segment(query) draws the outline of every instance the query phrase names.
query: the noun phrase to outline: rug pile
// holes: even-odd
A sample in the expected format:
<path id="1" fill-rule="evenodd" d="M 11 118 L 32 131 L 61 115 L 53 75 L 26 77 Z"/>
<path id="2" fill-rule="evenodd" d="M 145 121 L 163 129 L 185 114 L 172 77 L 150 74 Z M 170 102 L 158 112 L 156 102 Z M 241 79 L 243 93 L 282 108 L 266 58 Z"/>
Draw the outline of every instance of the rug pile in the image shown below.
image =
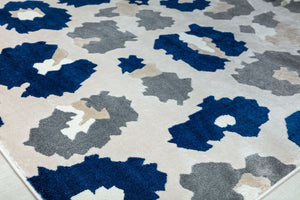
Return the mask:
<path id="1" fill-rule="evenodd" d="M 300 166 L 300 0 L 120 0 L 52 0 L 20 1 L 0 0 L 0 131 L 1 149 L 14 164 L 15 169 L 38 198 L 53 200 L 71 199 L 148 200 L 160 199 L 165 200 L 252 200 L 257 199 Z"/>

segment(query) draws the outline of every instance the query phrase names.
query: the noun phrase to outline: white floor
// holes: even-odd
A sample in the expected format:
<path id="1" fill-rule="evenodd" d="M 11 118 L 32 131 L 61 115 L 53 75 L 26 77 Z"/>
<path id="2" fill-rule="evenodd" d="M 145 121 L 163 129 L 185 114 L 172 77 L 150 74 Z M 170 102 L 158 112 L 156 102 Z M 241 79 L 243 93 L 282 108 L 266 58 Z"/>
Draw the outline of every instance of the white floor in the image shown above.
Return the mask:
<path id="1" fill-rule="evenodd" d="M 15 173 L 0 152 L 0 200 L 34 200 L 35 198 Z"/>
<path id="2" fill-rule="evenodd" d="M 0 200 L 34 200 L 35 198 L 15 173 L 2 155 L 0 153 Z M 300 172 L 298 172 L 267 195 L 261 200 L 300 200 Z"/>

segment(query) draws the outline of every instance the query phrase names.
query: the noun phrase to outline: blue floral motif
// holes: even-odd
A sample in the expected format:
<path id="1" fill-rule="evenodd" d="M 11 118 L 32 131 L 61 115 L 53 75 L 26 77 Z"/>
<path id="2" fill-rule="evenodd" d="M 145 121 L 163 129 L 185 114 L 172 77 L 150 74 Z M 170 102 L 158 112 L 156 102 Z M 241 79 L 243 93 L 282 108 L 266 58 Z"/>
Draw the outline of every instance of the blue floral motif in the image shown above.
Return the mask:
<path id="1" fill-rule="evenodd" d="M 122 69 L 122 73 L 128 72 L 130 73 L 136 70 L 136 69 L 140 69 L 144 67 L 146 65 L 141 62 L 145 59 L 140 58 L 136 58 L 138 57 L 134 55 L 131 55 L 127 58 L 121 58 L 117 59 L 121 62 L 118 66 Z"/>
<path id="2" fill-rule="evenodd" d="M 27 1 L 23 2 L 9 2 L 3 7 L 5 8 L 0 9 L 0 25 L 7 25 L 6 29 L 11 30 L 13 27 L 19 33 L 25 33 L 37 31 L 41 29 L 61 30 L 62 28 L 67 27 L 66 23 L 70 21 L 71 15 L 67 14 L 67 10 L 58 8 L 49 7 L 49 4 L 39 1 Z M 10 11 L 16 11 L 20 9 L 34 9 L 36 8 L 40 9 L 44 13 L 44 17 L 36 17 L 32 20 L 20 20 L 19 18 L 13 17 Z"/>
<path id="3" fill-rule="evenodd" d="M 98 5 L 104 3 L 110 3 L 110 0 L 60 0 L 59 3 L 67 3 L 67 5 L 74 5 L 75 7 L 79 7 L 89 5 Z"/>
<path id="4" fill-rule="evenodd" d="M 244 137 L 249 137 L 258 136 L 260 129 L 259 127 L 263 124 L 268 121 L 268 115 L 269 111 L 266 107 L 262 107 L 257 104 L 256 100 L 250 100 L 243 97 L 237 97 L 232 100 L 228 98 L 223 98 L 219 100 L 215 100 L 213 96 L 209 96 L 203 100 L 203 103 L 199 104 L 203 109 L 189 116 L 189 120 L 185 123 L 179 124 L 168 129 L 173 138 L 168 142 L 177 144 L 178 147 L 201 151 L 206 151 L 212 147 L 212 145 L 207 143 L 209 140 L 220 141 L 224 136 L 224 131 L 235 132 Z M 228 125 L 225 127 L 220 127 L 215 124 L 215 120 L 222 115 L 229 115 L 235 118 L 236 122 L 234 125 Z"/>
<path id="5" fill-rule="evenodd" d="M 67 167 L 59 166 L 56 171 L 40 167 L 38 169 L 39 175 L 27 179 L 42 196 L 44 199 L 51 200 L 66 200 L 79 193 L 85 190 L 89 190 L 94 193 L 98 188 L 103 187 L 108 189 L 114 186 L 120 189 L 124 190 L 124 200 L 143 200 L 141 199 L 154 200 L 160 197 L 154 192 L 164 190 L 167 179 L 167 174 L 157 170 L 157 164 L 153 163 L 149 164 L 143 164 L 144 159 L 138 158 L 130 158 L 124 162 L 115 162 L 110 160 L 110 158 L 100 158 L 96 155 L 85 157 L 84 162 Z"/>
<path id="6" fill-rule="evenodd" d="M 288 130 L 288 139 L 292 141 L 300 147 L 300 111 L 297 111 L 285 119 L 287 128 Z"/>
<path id="7" fill-rule="evenodd" d="M 78 60 L 72 63 L 63 65 L 59 71 L 48 71 L 45 75 L 39 74 L 37 69 L 33 67 L 35 63 L 43 63 L 46 59 L 51 59 L 57 48 L 57 45 L 50 45 L 43 42 L 38 42 L 36 43 L 24 43 L 13 48 L 9 48 L 3 49 L 0 55 L 1 70 L 0 71 L 0 84 L 5 85 L 10 89 L 14 87 L 19 87 L 25 83 L 30 83 L 26 90 L 22 95 L 22 97 L 32 96 L 45 98 L 52 94 L 60 96 L 65 92 L 75 92 L 81 85 L 83 81 L 90 77 L 91 74 L 95 72 L 96 63 L 95 65 L 87 60 Z"/>
<path id="8" fill-rule="evenodd" d="M 225 63 L 230 61 L 224 58 L 221 58 L 217 56 L 200 53 L 196 50 L 194 50 L 187 45 L 189 44 L 181 40 L 178 34 L 169 34 L 167 35 L 160 35 L 159 38 L 155 40 L 154 49 L 164 49 L 167 55 L 169 54 L 173 55 L 173 60 L 181 60 L 185 62 L 195 69 L 199 71 L 208 71 L 213 72 L 219 69 L 224 69 Z M 197 37 L 206 37 L 211 38 L 213 43 L 222 51 L 228 56 L 238 56 L 242 53 L 248 49 L 245 45 L 246 43 L 242 41 L 236 41 L 233 34 L 229 32 L 223 32 L 215 30 L 211 27 L 203 27 L 196 24 L 190 24 L 190 31 L 186 32 L 186 34 L 193 35 Z"/>

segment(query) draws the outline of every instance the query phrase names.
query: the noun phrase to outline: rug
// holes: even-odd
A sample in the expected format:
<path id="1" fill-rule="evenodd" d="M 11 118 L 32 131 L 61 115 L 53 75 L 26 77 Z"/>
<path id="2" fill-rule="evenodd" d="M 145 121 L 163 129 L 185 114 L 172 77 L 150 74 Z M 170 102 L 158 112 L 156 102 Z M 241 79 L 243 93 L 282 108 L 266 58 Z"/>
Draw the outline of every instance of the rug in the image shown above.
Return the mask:
<path id="1" fill-rule="evenodd" d="M 148 200 L 160 199 L 165 200 L 253 200 L 261 197 L 296 170 L 300 162 L 300 0 L 120 0 L 54 0 L 20 1 L 0 0 L 0 125 L 1 151 L 8 157 L 17 172 L 38 199 L 61 200 L 65 199 Z"/>

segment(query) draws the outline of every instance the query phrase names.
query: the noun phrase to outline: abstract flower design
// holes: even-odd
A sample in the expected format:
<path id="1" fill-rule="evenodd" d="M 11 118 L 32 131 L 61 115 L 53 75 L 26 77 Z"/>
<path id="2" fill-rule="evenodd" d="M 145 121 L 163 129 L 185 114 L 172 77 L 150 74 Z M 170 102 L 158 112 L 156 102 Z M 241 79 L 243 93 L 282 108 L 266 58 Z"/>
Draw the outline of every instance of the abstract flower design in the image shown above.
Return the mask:
<path id="1" fill-rule="evenodd" d="M 7 25 L 6 29 L 11 30 L 13 27 L 19 33 L 25 33 L 37 31 L 41 29 L 61 30 L 62 28 L 67 27 L 66 23 L 70 21 L 71 15 L 67 14 L 67 10 L 63 9 L 50 7 L 49 4 L 39 1 L 27 1 L 23 2 L 9 2 L 3 7 L 5 8 L 0 9 L 0 25 Z M 40 17 L 36 17 L 31 20 L 22 20 L 17 17 L 12 16 L 11 12 L 16 11 L 23 9 L 31 11 L 37 8 L 42 12 L 44 16 Z"/>

